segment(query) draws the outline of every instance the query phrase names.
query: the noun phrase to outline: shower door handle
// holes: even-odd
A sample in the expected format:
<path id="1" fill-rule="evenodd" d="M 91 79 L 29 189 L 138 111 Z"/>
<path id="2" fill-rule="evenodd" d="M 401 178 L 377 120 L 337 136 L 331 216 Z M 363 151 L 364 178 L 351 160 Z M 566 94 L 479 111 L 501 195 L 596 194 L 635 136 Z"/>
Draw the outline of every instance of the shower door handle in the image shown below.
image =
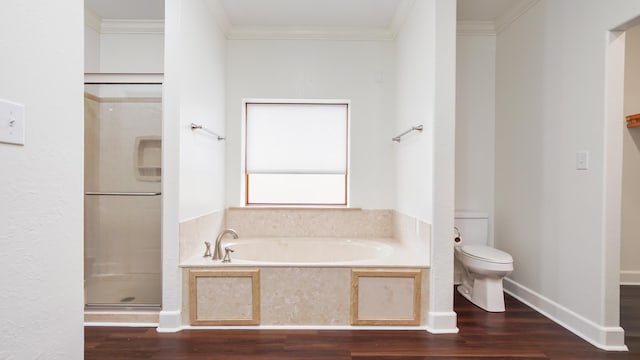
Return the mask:
<path id="1" fill-rule="evenodd" d="M 161 192 L 85 192 L 85 195 L 93 195 L 112 196 L 156 196 L 161 195 Z"/>

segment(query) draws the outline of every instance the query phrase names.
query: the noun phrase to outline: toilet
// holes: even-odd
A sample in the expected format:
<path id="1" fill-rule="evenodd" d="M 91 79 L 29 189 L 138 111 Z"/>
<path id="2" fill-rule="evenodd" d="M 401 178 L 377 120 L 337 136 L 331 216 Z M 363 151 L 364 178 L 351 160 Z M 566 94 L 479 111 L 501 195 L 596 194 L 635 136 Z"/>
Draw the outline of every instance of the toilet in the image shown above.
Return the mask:
<path id="1" fill-rule="evenodd" d="M 464 297 L 479 307 L 490 312 L 505 312 L 503 286 L 503 278 L 513 271 L 513 259 L 511 255 L 503 251 L 487 246 L 488 232 L 488 217 L 487 213 L 456 212 L 455 219 L 454 239 L 455 245 L 455 262 L 457 291 Z"/>

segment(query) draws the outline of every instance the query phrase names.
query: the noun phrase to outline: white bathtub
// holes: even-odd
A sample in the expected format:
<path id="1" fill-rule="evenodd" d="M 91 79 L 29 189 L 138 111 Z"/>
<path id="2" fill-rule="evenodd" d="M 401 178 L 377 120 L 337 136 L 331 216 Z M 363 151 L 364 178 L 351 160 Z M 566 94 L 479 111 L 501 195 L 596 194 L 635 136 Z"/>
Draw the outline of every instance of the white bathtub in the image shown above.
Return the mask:
<path id="1" fill-rule="evenodd" d="M 222 300 L 217 300 L 217 290 L 212 286 L 223 286 L 219 296 L 245 312 L 248 306 L 243 302 L 259 293 L 260 312 L 248 314 L 249 319 L 257 316 L 259 323 L 255 328 L 307 328 L 316 329 L 330 327 L 361 329 L 365 327 L 353 325 L 352 315 L 355 304 L 365 304 L 367 300 L 371 305 L 361 305 L 368 310 L 366 318 L 389 320 L 397 317 L 390 316 L 384 302 L 392 303 L 406 310 L 409 303 L 415 300 L 417 288 L 420 292 L 422 309 L 427 309 L 429 274 L 428 247 L 407 244 L 392 238 L 263 237 L 235 239 L 224 238 L 221 246 L 234 250 L 230 264 L 204 256 L 202 251 L 181 262 L 183 285 L 183 313 L 191 317 L 191 312 L 201 309 L 226 308 L 227 305 L 220 307 Z M 385 277 L 367 284 L 392 291 L 394 296 L 385 296 L 382 300 L 377 290 L 364 291 L 354 304 L 354 274 L 358 274 L 358 268 L 361 276 Z M 406 274 L 421 273 L 420 285 L 407 286 Z M 420 325 L 406 327 L 404 322 L 389 326 L 401 328 L 424 329 L 426 318 L 420 315 Z M 241 310 L 229 310 L 229 319 L 236 319 Z M 251 273 L 251 285 L 244 279 L 233 279 L 246 276 Z M 190 328 L 200 328 L 200 324 L 191 324 Z M 190 308 L 195 303 L 196 310 Z"/>
<path id="2" fill-rule="evenodd" d="M 368 267 L 372 266 L 395 267 L 429 267 L 429 251 L 427 245 L 405 244 L 391 238 L 335 238 L 313 237 L 280 237 L 246 238 L 238 239 L 222 239 L 223 255 L 225 246 L 235 251 L 231 254 L 232 263 L 223 263 L 219 260 L 203 257 L 201 253 L 193 254 L 180 264 L 181 267 L 252 266 L 335 267 Z"/>
<path id="3" fill-rule="evenodd" d="M 289 264 L 308 263 L 322 264 L 327 263 L 340 263 L 380 259 L 390 256 L 394 251 L 394 247 L 388 242 L 364 239 L 336 238 L 252 238 L 248 239 L 235 239 L 222 245 L 233 250 L 232 259 L 237 260 L 265 263 L 285 263 Z"/>

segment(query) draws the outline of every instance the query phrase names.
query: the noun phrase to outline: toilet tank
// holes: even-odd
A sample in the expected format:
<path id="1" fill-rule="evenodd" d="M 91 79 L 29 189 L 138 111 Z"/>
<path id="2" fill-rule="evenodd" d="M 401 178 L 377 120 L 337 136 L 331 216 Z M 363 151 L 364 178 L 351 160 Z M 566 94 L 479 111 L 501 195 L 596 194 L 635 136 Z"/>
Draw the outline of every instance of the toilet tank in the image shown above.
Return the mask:
<path id="1" fill-rule="evenodd" d="M 459 229 L 461 236 L 462 244 L 467 245 L 488 245 L 488 213 L 476 212 L 456 211 L 455 216 L 454 225 Z"/>

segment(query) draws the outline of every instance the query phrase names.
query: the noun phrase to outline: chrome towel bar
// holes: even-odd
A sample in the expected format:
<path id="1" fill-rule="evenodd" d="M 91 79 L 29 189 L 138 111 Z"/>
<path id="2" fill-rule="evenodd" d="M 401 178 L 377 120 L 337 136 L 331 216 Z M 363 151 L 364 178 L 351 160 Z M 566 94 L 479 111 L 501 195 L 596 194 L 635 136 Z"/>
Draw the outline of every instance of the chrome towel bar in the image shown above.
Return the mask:
<path id="1" fill-rule="evenodd" d="M 422 132 L 423 130 L 423 125 L 416 125 L 418 126 L 414 126 L 402 133 L 392 138 L 392 141 L 399 142 L 397 143 L 401 142 L 401 138 L 406 135 L 414 131 L 417 131 Z"/>
<path id="2" fill-rule="evenodd" d="M 206 132 L 216 137 L 218 141 L 223 140 L 225 140 L 225 137 L 218 134 L 204 127 L 200 124 L 191 123 L 191 129 L 194 130 L 198 129 Z"/>
<path id="3" fill-rule="evenodd" d="M 89 195 L 112 196 L 156 196 L 161 195 L 161 192 L 85 192 L 85 195 Z"/>

